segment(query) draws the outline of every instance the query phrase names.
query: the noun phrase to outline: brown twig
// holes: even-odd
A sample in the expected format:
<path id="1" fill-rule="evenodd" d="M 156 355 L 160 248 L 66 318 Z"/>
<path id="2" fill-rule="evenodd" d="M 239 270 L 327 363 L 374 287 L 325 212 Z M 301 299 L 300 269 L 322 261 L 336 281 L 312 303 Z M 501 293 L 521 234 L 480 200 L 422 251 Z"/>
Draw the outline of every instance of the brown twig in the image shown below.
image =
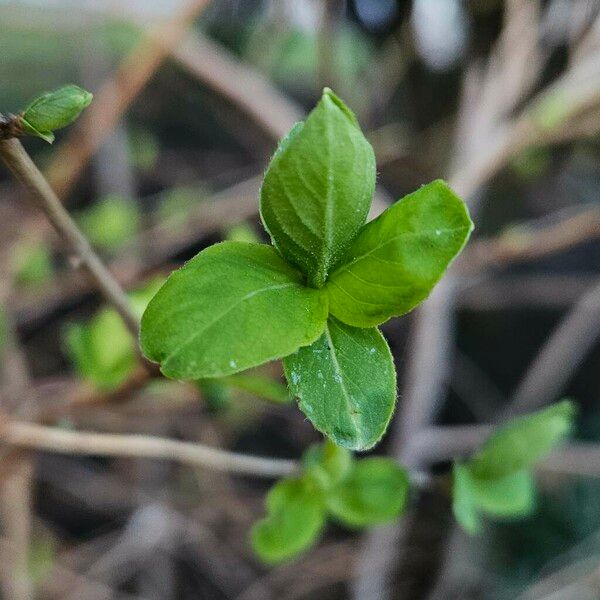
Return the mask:
<path id="1" fill-rule="evenodd" d="M 594 344 L 600 335 L 600 281 L 597 281 L 568 312 L 542 346 L 514 393 L 511 403 L 500 415 L 500 419 L 521 413 L 535 410 L 556 398 Z"/>
<path id="2" fill-rule="evenodd" d="M 193 21 L 208 5 L 210 0 L 191 0 L 184 5 L 183 9 L 166 22 L 157 26 L 147 33 L 128 55 L 122 61 L 115 75 L 107 80 L 95 94 L 94 104 L 81 116 L 78 124 L 69 137 L 58 150 L 47 172 L 49 181 L 59 197 L 65 197 L 73 187 L 87 163 L 111 132 L 122 115 L 129 107 L 174 47 L 183 37 Z"/>
<path id="3" fill-rule="evenodd" d="M 85 267 L 106 299 L 122 317 L 128 328 L 137 340 L 139 331 L 139 323 L 138 318 L 132 310 L 126 295 L 120 286 L 93 250 L 85 236 L 81 232 L 61 203 L 59 199 L 20 143 L 17 139 L 0 141 L 0 156 L 14 176 L 29 190 L 47 217 L 69 248 Z"/>
<path id="4" fill-rule="evenodd" d="M 580 211 L 576 214 L 559 221 L 543 227 L 532 227 L 527 224 L 514 227 L 495 238 L 489 239 L 477 240 L 471 243 L 460 260 L 459 268 L 469 271 L 480 271 L 484 268 L 492 266 L 502 267 L 515 262 L 523 262 L 538 259 L 570 248 L 578 244 L 600 237 L 600 208 L 595 206 Z"/>
<path id="5" fill-rule="evenodd" d="M 24 422 L 10 421 L 3 424 L 0 436 L 6 443 L 25 448 L 32 448 L 60 453 L 83 455 L 132 457 L 173 460 L 183 464 L 206 467 L 232 473 L 262 477 L 281 477 L 296 473 L 299 464 L 291 460 L 263 458 L 234 453 L 194 443 L 143 435 L 124 435 L 70 431 Z"/>

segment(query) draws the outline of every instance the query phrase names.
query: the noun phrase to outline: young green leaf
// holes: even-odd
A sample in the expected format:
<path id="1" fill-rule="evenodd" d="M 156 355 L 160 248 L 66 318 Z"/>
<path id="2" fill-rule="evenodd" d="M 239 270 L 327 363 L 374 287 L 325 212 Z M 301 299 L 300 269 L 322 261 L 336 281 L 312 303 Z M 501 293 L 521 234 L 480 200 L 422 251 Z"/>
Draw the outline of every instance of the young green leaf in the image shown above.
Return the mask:
<path id="1" fill-rule="evenodd" d="M 51 92 L 45 93 L 33 100 L 22 113 L 21 124 L 24 131 L 29 134 L 41 138 L 50 143 L 54 141 L 54 131 L 70 124 L 78 117 L 82 110 L 90 104 L 93 98 L 92 94 L 75 85 L 68 85 Z"/>
<path id="2" fill-rule="evenodd" d="M 528 470 L 520 470 L 495 479 L 480 479 L 474 475 L 471 466 L 467 464 L 455 463 L 453 471 L 453 510 L 456 518 L 466 531 L 472 534 L 480 533 L 482 528 L 480 512 L 499 518 L 512 518 L 525 516 L 531 514 L 535 506 L 535 488 L 533 476 Z"/>
<path id="3" fill-rule="evenodd" d="M 352 450 L 365 450 L 371 448 L 382 437 L 392 416 L 396 397 L 395 369 L 390 351 L 384 338 L 376 328 L 361 329 L 348 326 L 334 319 L 329 319 L 323 335 L 309 347 L 304 347 L 284 359 L 284 369 L 291 391 L 299 400 L 299 406 L 316 428 L 331 438 L 335 443 Z"/>
<path id="4" fill-rule="evenodd" d="M 296 125 L 281 143 L 266 172 L 260 195 L 260 209 L 263 222 L 275 245 L 285 258 L 300 268 L 308 278 L 310 285 L 317 287 L 323 286 L 330 270 L 335 265 L 366 219 L 373 195 L 375 182 L 375 160 L 373 150 L 362 133 L 353 114 L 331 90 L 325 89 L 322 98 L 305 122 Z"/>
<path id="5" fill-rule="evenodd" d="M 396 203 L 374 220 L 363 227 L 347 251 L 340 265 L 330 277 L 326 287 L 329 292 L 331 313 L 345 323 L 359 327 L 370 327 L 383 323 L 391 317 L 407 313 L 426 298 L 465 244 L 473 227 L 466 206 L 443 181 L 439 180 L 426 185 Z"/>
<path id="6" fill-rule="evenodd" d="M 470 463 L 473 474 L 480 479 L 495 479 L 530 467 L 552 450 L 555 445 L 571 433 L 573 427 L 576 410 L 572 402 L 565 400 L 550 407 L 529 415 L 515 419 L 495 432 L 486 442 Z"/>
<path id="7" fill-rule="evenodd" d="M 302 460 L 305 471 L 322 489 L 327 490 L 339 484 L 347 476 L 351 469 L 352 463 L 352 457 L 349 451 L 335 444 L 328 439 L 324 443 L 312 445 L 304 454 Z"/>
<path id="8" fill-rule="evenodd" d="M 391 459 L 380 457 L 372 457 L 355 462 L 349 474 L 340 485 L 327 494 L 326 503 L 329 513 L 343 524 L 353 528 L 359 528 L 391 521 L 400 515 L 404 510 L 408 496 L 409 482 L 406 471 L 400 467 Z"/>
<path id="9" fill-rule="evenodd" d="M 301 274 L 285 262 L 272 247 L 238 242 L 224 242 L 203 250 L 183 267 L 172 274 L 150 303 L 142 318 L 140 342 L 143 352 L 149 359 L 160 363 L 162 372 L 169 377 L 180 379 L 195 379 L 226 376 L 287 355 L 304 345 L 310 344 L 322 334 L 327 316 L 327 298 L 325 292 L 303 286 Z"/>
<path id="10" fill-rule="evenodd" d="M 320 534 L 325 521 L 325 510 L 322 495 L 318 489 L 305 479 L 285 479 L 278 482 L 269 492 L 266 500 L 267 516 L 252 527 L 251 534 L 251 542 L 254 550 L 264 563 L 273 564 L 292 558 L 311 546 Z"/>

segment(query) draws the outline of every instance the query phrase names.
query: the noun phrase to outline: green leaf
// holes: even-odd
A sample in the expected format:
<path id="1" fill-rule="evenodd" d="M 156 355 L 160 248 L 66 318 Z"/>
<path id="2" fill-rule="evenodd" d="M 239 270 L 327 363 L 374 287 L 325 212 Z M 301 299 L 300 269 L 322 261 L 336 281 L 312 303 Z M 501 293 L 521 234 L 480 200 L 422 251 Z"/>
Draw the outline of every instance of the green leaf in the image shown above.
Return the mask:
<path id="1" fill-rule="evenodd" d="M 331 313 L 345 323 L 359 327 L 369 327 L 383 323 L 391 317 L 405 314 L 425 299 L 443 275 L 447 267 L 465 245 L 473 226 L 465 205 L 442 180 L 438 180 L 427 185 L 397 202 L 378 217 L 363 227 L 343 258 L 342 265 L 331 275 L 326 287 L 329 292 Z"/>
<path id="2" fill-rule="evenodd" d="M 50 143 L 54 141 L 53 131 L 63 128 L 76 120 L 83 109 L 91 103 L 93 95 L 80 87 L 73 85 L 68 85 L 51 92 L 45 93 L 33 100 L 22 113 L 21 123 L 25 132 L 41 138 Z"/>
<path id="3" fill-rule="evenodd" d="M 285 262 L 272 247 L 238 242 L 224 242 L 204 250 L 171 276 L 150 303 L 142 318 L 141 347 L 148 359 L 161 363 L 161 370 L 166 376 L 179 379 L 195 379 L 226 376 L 287 355 L 304 345 L 310 344 L 322 334 L 327 316 L 327 297 L 323 291 L 306 288 L 302 283 L 301 274 Z"/>
<path id="4" fill-rule="evenodd" d="M 260 208 L 263 222 L 275 245 L 286 259 L 300 268 L 308 278 L 311 286 L 322 287 L 329 273 L 366 220 L 375 186 L 375 160 L 372 148 L 362 133 L 353 114 L 330 90 L 325 89 L 322 98 L 303 124 L 297 124 L 282 141 L 267 170 L 260 194 Z"/>
<path id="5" fill-rule="evenodd" d="M 140 212 L 135 200 L 115 194 L 110 194 L 93 205 L 78 217 L 80 225 L 87 237 L 94 246 L 105 249 L 115 249 L 125 244 L 137 233 L 140 223 Z"/>
<path id="6" fill-rule="evenodd" d="M 494 479 L 481 479 L 476 476 L 469 464 L 455 463 L 453 471 L 453 510 L 456 518 L 466 531 L 472 534 L 479 534 L 482 529 L 482 521 L 478 513 L 482 512 L 498 518 L 513 518 L 525 516 L 531 514 L 535 506 L 535 486 L 532 474 L 527 470 L 522 470 Z"/>
<path id="7" fill-rule="evenodd" d="M 329 319 L 323 335 L 309 347 L 304 347 L 284 359 L 284 369 L 291 391 L 299 400 L 299 406 L 317 429 L 331 438 L 336 443 L 351 450 L 365 450 L 374 446 L 384 433 L 392 416 L 396 397 L 396 378 L 392 356 L 385 340 L 377 328 L 361 329 L 348 326 L 334 319 Z"/>
<path id="8" fill-rule="evenodd" d="M 323 528 L 325 520 L 325 510 L 322 495 L 310 482 L 303 479 L 284 479 L 276 484 L 269 492 L 266 500 L 267 516 L 255 524 L 251 531 L 251 541 L 253 549 L 263 562 L 273 564 L 290 559 L 307 549 L 314 543 Z"/>
<path id="9" fill-rule="evenodd" d="M 403 511 L 406 505 L 408 495 L 409 481 L 406 471 L 391 459 L 380 457 L 374 457 L 356 461 L 350 473 L 340 485 L 327 494 L 326 501 L 327 508 L 331 515 L 344 524 L 350 527 L 356 528 L 379 524 L 391 521 L 398 517 Z"/>
<path id="10" fill-rule="evenodd" d="M 302 460 L 305 471 L 322 489 L 327 490 L 337 485 L 349 474 L 352 464 L 352 455 L 344 448 L 338 446 L 329 440 L 326 440 L 325 443 L 312 445 L 304 454 Z"/>
<path id="11" fill-rule="evenodd" d="M 571 433 L 573 428 L 576 409 L 572 402 L 565 400 L 550 407 L 532 414 L 515 419 L 492 434 L 470 463 L 473 474 L 481 479 L 493 479 L 531 467 L 552 450 L 554 446 Z"/>

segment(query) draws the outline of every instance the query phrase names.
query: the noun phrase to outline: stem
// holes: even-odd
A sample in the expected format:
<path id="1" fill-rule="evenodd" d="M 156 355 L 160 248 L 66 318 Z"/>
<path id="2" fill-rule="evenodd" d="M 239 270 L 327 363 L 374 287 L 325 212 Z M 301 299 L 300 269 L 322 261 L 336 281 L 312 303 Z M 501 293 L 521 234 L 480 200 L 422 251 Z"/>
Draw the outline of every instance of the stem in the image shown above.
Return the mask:
<path id="1" fill-rule="evenodd" d="M 93 250 L 88 241 L 61 203 L 57 196 L 18 140 L 14 139 L 0 140 L 0 156 L 12 173 L 32 194 L 56 230 L 66 243 L 70 250 L 77 255 L 95 282 L 107 301 L 116 309 L 135 338 L 139 336 L 139 320 L 131 308 L 127 297 L 124 291 Z"/>
<path id="2" fill-rule="evenodd" d="M 5 442 L 21 447 L 32 448 L 66 454 L 132 457 L 173 460 L 187 465 L 207 467 L 220 471 L 268 478 L 286 476 L 298 472 L 299 464 L 292 460 L 263 458 L 234 453 L 200 444 L 146 435 L 131 434 L 127 435 L 69 431 L 58 428 L 17 421 L 10 421 L 2 425 L 0 436 Z"/>

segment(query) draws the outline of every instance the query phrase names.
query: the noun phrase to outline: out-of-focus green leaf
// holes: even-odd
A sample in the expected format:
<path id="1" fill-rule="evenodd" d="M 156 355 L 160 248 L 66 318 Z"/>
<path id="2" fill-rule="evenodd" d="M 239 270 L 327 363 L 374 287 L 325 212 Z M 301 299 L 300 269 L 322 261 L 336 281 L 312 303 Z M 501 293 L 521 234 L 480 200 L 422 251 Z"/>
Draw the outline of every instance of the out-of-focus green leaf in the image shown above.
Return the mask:
<path id="1" fill-rule="evenodd" d="M 467 467 L 455 462 L 453 470 L 453 513 L 458 523 L 462 526 L 464 530 L 473 535 L 481 533 L 483 526 L 483 521 L 478 510 L 472 486 L 472 477 Z"/>
<path id="2" fill-rule="evenodd" d="M 327 508 L 331 515 L 347 526 L 355 528 L 364 527 L 392 521 L 404 511 L 408 495 L 409 481 L 406 471 L 397 464 L 394 460 L 381 457 L 373 457 L 356 461 L 347 477 L 343 480 L 341 484 L 328 493 L 326 499 Z"/>
<path id="3" fill-rule="evenodd" d="M 137 361 L 132 336 L 119 315 L 111 308 L 101 309 L 87 324 L 72 324 L 66 329 L 65 340 L 67 352 L 80 376 L 86 379 L 99 389 L 106 390 L 116 389 L 133 372 Z M 129 296 L 133 309 L 140 317 L 145 307 L 162 283 L 162 279 L 157 278 L 152 280 L 143 288 L 132 293 Z"/>
<path id="4" fill-rule="evenodd" d="M 231 227 L 226 230 L 226 239 L 230 241 L 234 241 L 252 243 L 260 243 L 260 239 L 253 227 L 251 227 L 248 223 L 242 222 Z"/>
<path id="5" fill-rule="evenodd" d="M 140 211 L 135 201 L 116 194 L 111 194 L 100 200 L 78 216 L 80 226 L 92 244 L 96 247 L 109 250 L 118 248 L 132 239 L 138 231 L 140 222 Z"/>
<path id="6" fill-rule="evenodd" d="M 453 472 L 453 508 L 456 519 L 469 533 L 474 534 L 480 533 L 482 529 L 482 524 L 479 513 L 484 513 L 497 518 L 516 518 L 530 515 L 535 507 L 535 486 L 533 476 L 529 470 L 521 470 L 493 479 L 480 479 L 474 475 L 469 465 L 456 463 Z"/>
<path id="7" fill-rule="evenodd" d="M 180 186 L 168 190 L 161 194 L 160 202 L 157 211 L 158 223 L 174 226 L 178 226 L 184 224 L 191 210 L 199 203 L 205 200 L 209 193 L 208 190 L 200 186 L 196 187 Z"/>
<path id="8" fill-rule="evenodd" d="M 321 492 L 307 479 L 285 479 L 277 483 L 269 492 L 266 500 L 267 516 L 254 525 L 251 532 L 251 540 L 253 548 L 262 561 L 268 564 L 274 564 L 293 558 L 311 546 L 320 534 L 325 521 L 325 508 Z"/>
<path id="9" fill-rule="evenodd" d="M 28 562 L 28 577 L 35 583 L 41 582 L 51 573 L 56 561 L 56 550 L 54 541 L 48 534 L 42 535 L 37 534 L 33 537 L 29 545 Z"/>
<path id="10" fill-rule="evenodd" d="M 529 415 L 515 419 L 493 433 L 470 463 L 473 474 L 480 479 L 495 479 L 531 467 L 548 453 L 561 441 L 570 434 L 573 428 L 576 411 L 575 405 L 570 400 L 565 400 L 550 407 Z"/>
<path id="11" fill-rule="evenodd" d="M 229 405 L 232 399 L 231 388 L 221 378 L 214 378 L 212 379 L 199 379 L 196 383 L 202 395 L 203 399 L 206 403 L 209 409 L 216 412 L 221 411 Z"/>
<path id="12" fill-rule="evenodd" d="M 98 389 L 109 390 L 117 388 L 134 369 L 136 362 L 132 339 L 130 334 L 119 315 L 113 309 L 103 309 L 87 324 L 74 324 L 68 327 L 65 340 L 68 352 L 79 375 L 93 383 Z"/>
<path id="13" fill-rule="evenodd" d="M 550 150 L 546 147 L 530 147 L 523 150 L 512 159 L 511 165 L 518 175 L 524 179 L 531 179 L 540 176 L 546 171 L 550 164 L 551 160 L 551 155 Z"/>

